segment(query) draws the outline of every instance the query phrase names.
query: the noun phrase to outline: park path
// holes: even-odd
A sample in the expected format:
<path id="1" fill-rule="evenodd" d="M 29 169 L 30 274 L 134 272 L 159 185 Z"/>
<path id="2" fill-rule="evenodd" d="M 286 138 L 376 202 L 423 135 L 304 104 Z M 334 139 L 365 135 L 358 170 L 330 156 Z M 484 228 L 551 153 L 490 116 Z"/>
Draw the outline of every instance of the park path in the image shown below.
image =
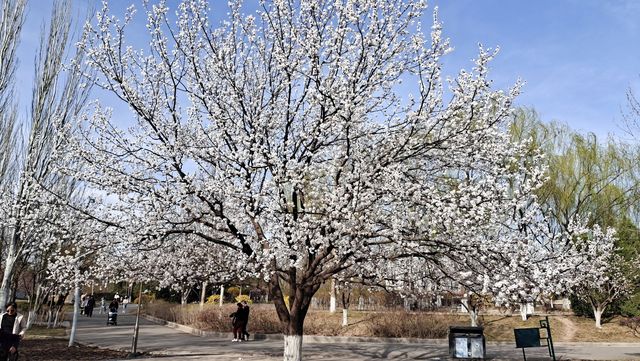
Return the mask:
<path id="1" fill-rule="evenodd" d="M 138 351 L 145 353 L 146 357 L 163 361 L 214 361 L 278 361 L 282 360 L 282 340 L 254 340 L 242 343 L 230 343 L 231 337 L 196 336 L 141 319 L 138 346 Z M 442 340 L 422 340 L 418 342 L 400 343 L 382 339 L 378 342 L 355 342 L 327 337 L 321 342 L 305 342 L 303 346 L 304 360 L 342 361 L 349 360 L 357 361 L 374 360 L 448 360 L 448 344 Z M 106 316 L 95 312 L 93 318 L 81 317 L 78 323 L 77 341 L 83 344 L 106 348 L 130 351 L 135 320 L 131 307 L 128 314 L 119 314 L 118 326 L 106 326 Z M 570 343 L 557 343 L 556 354 L 559 360 L 640 360 L 640 344 Z M 500 360 L 522 360 L 522 351 L 510 343 L 487 343 L 487 359 Z M 545 347 L 526 350 L 527 360 L 550 360 Z"/>
<path id="2" fill-rule="evenodd" d="M 559 317 L 557 318 L 556 318 L 559 322 L 563 324 L 564 332 L 564 340 L 567 341 L 573 341 L 576 334 L 577 330 L 575 323 L 570 319 L 566 317 Z"/>

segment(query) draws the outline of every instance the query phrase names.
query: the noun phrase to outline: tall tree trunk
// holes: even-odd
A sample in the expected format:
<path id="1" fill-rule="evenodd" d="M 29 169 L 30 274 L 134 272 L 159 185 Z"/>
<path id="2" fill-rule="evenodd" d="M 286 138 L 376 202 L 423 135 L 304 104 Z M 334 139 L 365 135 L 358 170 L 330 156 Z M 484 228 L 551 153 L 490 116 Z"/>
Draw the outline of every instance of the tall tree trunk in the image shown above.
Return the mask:
<path id="1" fill-rule="evenodd" d="M 5 257 L 5 263 L 3 273 L 2 282 L 0 285 L 0 307 L 4 307 L 10 301 L 11 289 L 17 258 L 19 231 L 18 229 L 14 229 L 10 239 Z"/>
<path id="2" fill-rule="evenodd" d="M 0 285 L 0 304 L 3 308 L 10 300 L 11 286 L 13 275 L 15 262 L 15 258 L 11 256 L 7 256 L 6 260 L 2 279 L 2 283 Z"/>
<path id="3" fill-rule="evenodd" d="M 53 307 L 56 307 L 54 306 L 49 308 L 47 312 L 47 328 L 52 328 L 53 324 L 52 325 L 53 319 Z"/>
<path id="4" fill-rule="evenodd" d="M 603 306 L 599 304 L 595 306 L 592 306 L 594 314 L 595 320 L 595 325 L 598 329 L 602 328 L 601 322 L 601 318 L 603 313 L 606 306 Z"/>
<path id="5" fill-rule="evenodd" d="M 72 347 L 74 345 L 77 328 L 77 321 L 80 309 L 80 287 L 79 282 L 80 281 L 76 280 L 74 294 L 74 310 L 73 314 L 71 331 L 69 337 L 69 342 L 68 347 Z"/>
<path id="6" fill-rule="evenodd" d="M 477 327 L 478 325 L 479 308 L 477 307 L 470 307 L 469 306 L 468 311 L 470 318 L 472 328 L 473 327 Z"/>
<path id="7" fill-rule="evenodd" d="M 200 308 L 202 309 L 204 306 L 206 299 L 206 291 L 208 283 L 209 282 L 205 281 L 203 283 L 202 281 L 202 286 L 200 302 Z"/>
<path id="8" fill-rule="evenodd" d="M 343 308 L 342 311 L 342 326 L 348 326 L 348 308 Z"/>
<path id="9" fill-rule="evenodd" d="M 524 322 L 525 321 L 528 319 L 527 314 L 527 304 L 525 303 L 520 303 L 520 312 L 521 318 Z"/>
<path id="10" fill-rule="evenodd" d="M 336 282 L 334 278 L 331 279 L 330 288 L 331 286 L 330 293 L 330 309 L 329 309 L 331 313 L 335 313 L 336 311 Z"/>
<path id="11" fill-rule="evenodd" d="M 305 318 L 307 314 L 312 298 L 317 291 L 320 285 L 301 282 L 289 282 L 289 308 L 285 302 L 281 287 L 280 287 L 278 275 L 275 272 L 271 277 L 269 282 L 270 292 L 280 321 L 283 328 L 284 338 L 284 361 L 302 361 L 302 355 L 303 329 Z M 291 277 L 295 280 L 295 271 L 291 271 Z"/>
<path id="12" fill-rule="evenodd" d="M 189 294 L 190 294 L 191 290 L 191 288 L 182 291 L 181 296 L 181 306 L 186 306 Z"/>

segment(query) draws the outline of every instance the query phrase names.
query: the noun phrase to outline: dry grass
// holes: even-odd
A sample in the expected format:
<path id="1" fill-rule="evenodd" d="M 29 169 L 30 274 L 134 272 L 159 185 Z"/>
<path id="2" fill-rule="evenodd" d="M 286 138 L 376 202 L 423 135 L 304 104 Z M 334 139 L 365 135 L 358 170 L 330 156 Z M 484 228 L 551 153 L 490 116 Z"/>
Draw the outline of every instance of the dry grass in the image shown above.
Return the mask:
<path id="1" fill-rule="evenodd" d="M 451 325 L 469 325 L 469 317 L 465 315 L 394 311 L 380 312 L 365 312 L 349 311 L 349 326 L 342 327 L 342 312 L 331 313 L 327 311 L 311 310 L 305 320 L 305 335 L 344 336 L 406 337 L 419 338 L 445 338 Z M 619 320 L 615 319 L 603 324 L 603 329 L 595 329 L 594 320 L 572 316 L 550 316 L 551 329 L 554 341 L 569 342 L 640 342 L 640 338 L 635 336 L 630 328 L 620 325 Z M 155 302 L 146 309 L 147 313 L 169 320 L 201 329 L 222 332 L 230 332 L 231 328 L 230 314 L 235 311 L 235 304 L 226 304 L 221 308 L 217 305 L 205 305 L 203 309 L 196 305 L 182 306 L 160 302 Z M 480 320 L 489 341 L 514 341 L 514 328 L 537 327 L 542 317 L 532 317 L 526 321 L 522 321 L 519 316 L 484 315 Z M 256 304 L 251 306 L 249 329 L 251 333 L 280 333 L 282 329 L 272 304 Z"/>
<path id="2" fill-rule="evenodd" d="M 28 330 L 26 334 L 26 338 L 37 338 L 48 337 L 65 338 L 67 329 L 63 327 L 52 328 L 48 328 L 45 326 L 36 325 L 32 325 Z"/>

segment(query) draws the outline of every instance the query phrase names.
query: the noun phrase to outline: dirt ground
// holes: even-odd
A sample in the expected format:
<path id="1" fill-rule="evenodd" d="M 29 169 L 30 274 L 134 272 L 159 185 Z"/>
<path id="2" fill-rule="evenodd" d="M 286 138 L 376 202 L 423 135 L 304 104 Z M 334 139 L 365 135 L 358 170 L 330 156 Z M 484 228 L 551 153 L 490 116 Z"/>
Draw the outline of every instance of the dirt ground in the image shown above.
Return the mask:
<path id="1" fill-rule="evenodd" d="M 21 342 L 20 349 L 20 361 L 57 361 L 80 360 L 104 360 L 123 359 L 127 357 L 126 352 L 115 351 L 84 346 L 80 346 L 68 347 L 68 339 L 56 337 L 52 338 L 31 338 L 27 337 Z"/>

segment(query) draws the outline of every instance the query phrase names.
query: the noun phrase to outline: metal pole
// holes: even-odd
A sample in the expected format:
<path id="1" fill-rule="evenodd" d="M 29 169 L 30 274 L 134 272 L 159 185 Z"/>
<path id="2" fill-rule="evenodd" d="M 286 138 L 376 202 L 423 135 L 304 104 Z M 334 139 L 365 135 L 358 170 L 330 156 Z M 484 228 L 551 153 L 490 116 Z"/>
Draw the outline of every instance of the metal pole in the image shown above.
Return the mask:
<path id="1" fill-rule="evenodd" d="M 548 348 L 549 346 L 550 356 L 551 356 L 553 361 L 556 361 L 555 352 L 553 344 L 550 326 L 549 316 L 546 316 L 546 323 L 548 342 Z"/>
<path id="2" fill-rule="evenodd" d="M 139 290 L 138 307 L 136 317 L 136 322 L 135 322 L 133 338 L 132 343 L 132 350 L 130 356 L 131 357 L 136 357 L 137 355 L 137 345 L 139 330 L 139 321 L 141 309 L 142 299 L 142 291 L 143 285 L 142 281 L 139 285 L 140 289 Z"/>

